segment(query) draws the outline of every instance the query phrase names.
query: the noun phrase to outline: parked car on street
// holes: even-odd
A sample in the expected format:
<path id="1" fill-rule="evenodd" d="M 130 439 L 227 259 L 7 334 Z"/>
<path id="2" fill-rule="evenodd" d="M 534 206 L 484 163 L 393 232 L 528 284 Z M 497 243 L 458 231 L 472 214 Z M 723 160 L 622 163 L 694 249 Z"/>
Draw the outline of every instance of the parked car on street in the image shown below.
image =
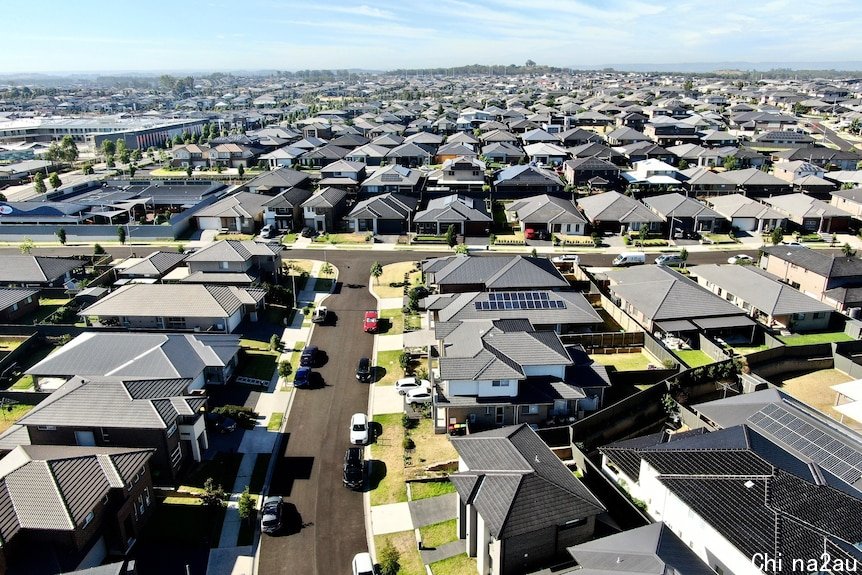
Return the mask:
<path id="1" fill-rule="evenodd" d="M 366 311 L 364 317 L 364 321 L 363 328 L 366 333 L 377 333 L 378 329 L 378 321 L 379 319 L 377 311 Z"/>
<path id="2" fill-rule="evenodd" d="M 635 265 L 640 265 L 645 263 L 645 254 L 642 252 L 623 252 L 615 257 L 612 262 L 613 267 L 619 267 Z"/>
<path id="3" fill-rule="evenodd" d="M 350 443 L 356 445 L 366 445 L 369 441 L 369 422 L 366 414 L 362 413 L 357 413 L 352 416 L 350 424 Z"/>
<path id="4" fill-rule="evenodd" d="M 660 265 L 669 266 L 667 267 L 675 266 L 679 266 L 685 263 L 685 261 L 680 255 L 676 254 L 665 254 L 659 256 L 655 258 L 655 264 Z"/>
<path id="5" fill-rule="evenodd" d="M 414 376 L 400 379 L 396 381 L 395 386 L 396 389 L 400 395 L 405 395 L 409 390 L 419 388 L 426 388 L 430 389 L 431 385 L 430 381 L 423 379 Z"/>
<path id="6" fill-rule="evenodd" d="M 409 390 L 405 395 L 406 402 L 409 404 L 430 404 L 432 401 L 432 393 L 430 388 L 424 388 L 420 387 Z"/>
<path id="7" fill-rule="evenodd" d="M 294 378 L 294 388 L 305 388 L 310 386 L 311 375 L 312 371 L 310 367 L 300 367 L 296 372 Z"/>
<path id="8" fill-rule="evenodd" d="M 374 575 L 374 565 L 369 553 L 363 552 L 354 556 L 352 563 L 352 575 Z"/>
<path id="9" fill-rule="evenodd" d="M 730 264 L 750 264 L 754 261 L 752 257 L 744 254 L 740 254 L 738 255 L 732 256 L 726 261 Z"/>
<path id="10" fill-rule="evenodd" d="M 355 374 L 356 374 L 356 379 L 363 383 L 367 383 L 371 381 L 372 377 L 372 371 L 370 359 L 366 357 L 364 357 L 359 360 Z"/>
<path id="11" fill-rule="evenodd" d="M 559 256 L 552 258 L 552 262 L 556 264 L 569 264 L 574 266 L 579 265 L 579 256 L 575 254 L 564 254 Z"/>
<path id="12" fill-rule="evenodd" d="M 327 317 L 328 311 L 325 306 L 319 306 L 314 309 L 312 316 L 312 322 L 320 324 L 321 323 L 325 323 Z"/>
<path id="13" fill-rule="evenodd" d="M 800 246 L 804 245 L 801 242 L 793 240 L 783 240 L 782 242 L 781 240 L 781 245 L 788 246 Z"/>
<path id="14" fill-rule="evenodd" d="M 362 487 L 364 483 L 364 460 L 363 449 L 359 447 L 349 447 L 345 454 L 343 469 L 343 484 L 352 489 L 358 489 Z"/>
<path id="15" fill-rule="evenodd" d="M 317 358 L 318 350 L 317 346 L 306 346 L 302 351 L 300 357 L 300 366 L 307 367 L 314 367 Z"/>
<path id="16" fill-rule="evenodd" d="M 261 511 L 261 532 L 268 534 L 275 534 L 283 527 L 283 502 L 281 497 L 275 496 L 269 496 L 264 499 Z"/>

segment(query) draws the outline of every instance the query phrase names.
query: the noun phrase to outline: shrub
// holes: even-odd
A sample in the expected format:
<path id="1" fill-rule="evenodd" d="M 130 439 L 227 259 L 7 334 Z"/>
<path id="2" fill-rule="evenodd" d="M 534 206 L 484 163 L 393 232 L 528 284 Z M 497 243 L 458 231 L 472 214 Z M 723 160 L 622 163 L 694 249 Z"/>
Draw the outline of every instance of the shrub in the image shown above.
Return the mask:
<path id="1" fill-rule="evenodd" d="M 403 449 L 406 450 L 411 450 L 415 449 L 415 443 L 411 437 L 407 436 L 403 438 Z"/>
<path id="2" fill-rule="evenodd" d="M 257 413 L 251 408 L 238 405 L 224 405 L 226 406 L 217 407 L 212 410 L 213 413 L 220 414 L 233 419 L 237 422 L 237 424 L 245 429 L 251 429 L 256 425 L 254 420 L 257 416 Z"/>
<path id="3" fill-rule="evenodd" d="M 279 376 L 285 378 L 289 377 L 292 373 L 292 365 L 289 361 L 285 360 L 278 363 L 278 372 Z"/>
<path id="4" fill-rule="evenodd" d="M 418 421 L 407 414 L 405 412 L 402 416 L 402 424 L 403 428 L 408 430 L 417 427 Z"/>
<path id="5" fill-rule="evenodd" d="M 99 244 L 97 243 L 95 244 L 94 245 L 94 255 L 101 255 L 106 253 L 105 249 Z"/>
<path id="6" fill-rule="evenodd" d="M 397 575 L 401 568 L 400 561 L 400 554 L 390 541 L 387 541 L 386 545 L 381 549 L 378 555 L 381 575 Z"/>
<path id="7" fill-rule="evenodd" d="M 281 344 L 281 338 L 277 334 L 273 334 L 270 339 L 269 343 L 269 347 L 271 351 L 276 351 L 280 348 Z"/>
<path id="8" fill-rule="evenodd" d="M 628 245 L 627 246 L 631 244 L 631 239 L 628 235 L 624 235 L 623 237 L 623 241 L 624 245 Z"/>
<path id="9" fill-rule="evenodd" d="M 401 351 L 398 357 L 399 365 L 404 372 L 407 373 L 410 367 L 412 362 L 410 354 L 404 351 Z"/>

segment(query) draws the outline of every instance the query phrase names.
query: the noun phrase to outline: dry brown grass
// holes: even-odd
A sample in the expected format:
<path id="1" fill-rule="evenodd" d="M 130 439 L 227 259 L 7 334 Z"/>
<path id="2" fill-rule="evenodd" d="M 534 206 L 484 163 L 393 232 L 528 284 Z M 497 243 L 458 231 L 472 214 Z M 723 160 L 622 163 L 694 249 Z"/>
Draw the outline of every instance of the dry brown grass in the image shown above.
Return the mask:
<path id="1" fill-rule="evenodd" d="M 846 374 L 836 369 L 828 369 L 814 372 L 784 380 L 781 385 L 782 390 L 799 400 L 824 413 L 836 420 L 841 420 L 841 414 L 834 409 L 836 393 L 830 386 L 840 383 L 848 382 L 853 379 Z M 844 424 L 857 429 L 862 428 L 862 424 L 845 417 Z"/>
<path id="2" fill-rule="evenodd" d="M 378 555 L 387 542 L 391 542 L 400 555 L 400 568 L 397 575 L 425 575 L 425 570 L 418 549 L 414 533 L 413 531 L 405 531 L 390 534 L 375 536 L 375 545 Z"/>
<path id="3" fill-rule="evenodd" d="M 395 263 L 383 266 L 383 274 L 377 279 L 371 279 L 371 287 L 374 294 L 379 298 L 394 298 L 403 296 L 403 287 L 390 287 L 389 283 L 402 283 L 404 280 L 404 274 L 410 272 L 415 266 L 417 262 L 409 261 Z"/>
<path id="4" fill-rule="evenodd" d="M 435 434 L 432 420 L 423 418 L 417 428 L 410 430 L 410 435 L 416 445 L 412 458 L 413 466 L 406 470 L 407 478 L 414 478 L 426 475 L 425 468 L 432 465 L 454 461 L 458 458 L 457 453 L 449 440 L 448 434 Z"/>

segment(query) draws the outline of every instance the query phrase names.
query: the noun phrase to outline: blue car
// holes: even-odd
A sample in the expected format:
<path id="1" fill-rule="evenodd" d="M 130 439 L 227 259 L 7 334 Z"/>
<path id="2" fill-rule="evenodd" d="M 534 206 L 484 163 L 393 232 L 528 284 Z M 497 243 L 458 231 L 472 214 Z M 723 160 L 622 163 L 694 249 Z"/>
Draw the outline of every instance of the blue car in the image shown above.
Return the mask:
<path id="1" fill-rule="evenodd" d="M 294 380 L 294 387 L 298 388 L 302 388 L 307 387 L 310 385 L 311 374 L 312 370 L 307 367 L 300 367 L 296 372 Z"/>

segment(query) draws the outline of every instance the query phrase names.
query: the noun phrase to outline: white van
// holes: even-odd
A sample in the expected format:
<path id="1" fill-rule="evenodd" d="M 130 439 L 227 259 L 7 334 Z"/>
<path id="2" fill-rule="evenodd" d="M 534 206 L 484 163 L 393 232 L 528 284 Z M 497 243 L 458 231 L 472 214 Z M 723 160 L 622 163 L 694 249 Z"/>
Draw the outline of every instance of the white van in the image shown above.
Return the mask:
<path id="1" fill-rule="evenodd" d="M 615 267 L 618 267 L 636 265 L 641 265 L 645 263 L 645 253 L 641 252 L 623 252 L 614 258 L 611 264 Z"/>

